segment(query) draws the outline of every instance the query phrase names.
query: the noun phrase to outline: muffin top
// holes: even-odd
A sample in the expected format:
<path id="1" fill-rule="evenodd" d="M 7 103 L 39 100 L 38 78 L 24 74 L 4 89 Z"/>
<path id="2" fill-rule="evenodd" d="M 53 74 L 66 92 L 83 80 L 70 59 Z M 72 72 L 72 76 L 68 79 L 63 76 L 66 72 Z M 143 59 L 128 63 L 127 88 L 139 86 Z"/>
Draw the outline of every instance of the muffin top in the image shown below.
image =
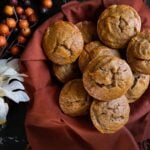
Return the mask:
<path id="1" fill-rule="evenodd" d="M 85 69 L 89 62 L 93 59 L 99 56 L 110 55 L 120 57 L 120 55 L 118 51 L 114 49 L 109 48 L 105 46 L 101 43 L 98 41 L 95 41 L 91 42 L 85 45 L 83 50 L 80 56 L 79 57 L 79 67 L 82 72 L 84 72 Z"/>
<path id="2" fill-rule="evenodd" d="M 123 60 L 117 57 L 113 56 L 101 56 L 94 59 L 90 62 L 86 68 L 86 69 L 83 74 L 83 80 L 84 86 L 88 93 L 93 97 L 98 100 L 107 101 L 118 98 L 126 93 L 133 83 L 133 76 L 130 68 L 128 64 Z"/>
<path id="3" fill-rule="evenodd" d="M 97 39 L 97 33 L 96 26 L 93 22 L 89 21 L 83 21 L 76 24 L 77 28 L 78 27 L 82 34 L 84 41 L 84 43 L 88 43 L 96 39 Z"/>
<path id="4" fill-rule="evenodd" d="M 130 89 L 128 91 L 125 95 L 127 98 L 129 103 L 132 103 L 139 99 L 144 93 L 148 87 L 150 79 L 150 76 L 148 75 L 138 73 L 134 73 L 134 82 Z"/>
<path id="5" fill-rule="evenodd" d="M 73 79 L 78 77 L 80 73 L 80 72 L 77 62 L 74 62 L 74 63 L 63 65 L 61 65 L 53 64 L 53 70 L 54 74 L 57 78 L 57 79 L 63 83 L 65 83 Z"/>
<path id="6" fill-rule="evenodd" d="M 60 22 L 57 22 L 52 25 L 47 29 L 43 39 L 43 46 L 46 56 L 53 62 L 57 64 L 62 65 L 68 64 L 74 62 L 78 57 L 82 51 L 83 49 L 84 43 L 82 35 L 79 29 L 73 24 L 69 22 L 62 21 L 58 21 Z"/>
<path id="7" fill-rule="evenodd" d="M 81 79 L 75 79 L 71 81 L 70 81 L 64 85 L 64 86 L 61 91 L 59 99 L 59 103 L 61 108 L 64 113 L 70 116 L 74 116 L 73 117 L 87 114 L 88 113 L 91 102 L 90 97 L 83 87 L 83 83 Z"/>
<path id="8" fill-rule="evenodd" d="M 90 109 L 90 113 L 91 119 L 93 123 L 93 124 L 96 128 L 96 129 L 102 133 L 113 133 L 117 131 L 124 126 L 127 122 L 129 118 L 129 116 L 130 108 L 126 97 L 124 96 L 121 97 L 108 102 L 103 102 L 95 100 L 93 101 Z"/>
<path id="9" fill-rule="evenodd" d="M 100 16 L 98 22 L 97 27 L 98 35 L 102 42 L 109 47 L 118 49 L 123 48 L 125 47 L 129 40 L 139 32 L 140 32 L 141 28 L 141 21 L 140 17 L 134 8 L 131 7 L 127 5 L 111 5 L 111 6 L 104 10 Z"/>
<path id="10" fill-rule="evenodd" d="M 148 30 L 146 31 L 144 31 L 138 34 L 134 37 L 133 37 L 129 43 L 127 50 L 127 59 L 129 64 L 134 72 L 139 72 L 145 74 L 150 74 L 150 60 L 149 62 L 150 58 L 150 31 Z"/>

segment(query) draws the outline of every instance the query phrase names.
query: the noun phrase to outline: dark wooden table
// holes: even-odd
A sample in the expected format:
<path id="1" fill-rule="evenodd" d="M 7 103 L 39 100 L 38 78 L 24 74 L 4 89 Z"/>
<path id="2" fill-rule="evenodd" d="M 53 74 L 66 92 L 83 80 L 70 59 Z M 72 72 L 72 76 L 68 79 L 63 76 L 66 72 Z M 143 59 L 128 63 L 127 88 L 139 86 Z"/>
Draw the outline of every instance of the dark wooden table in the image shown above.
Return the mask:
<path id="1" fill-rule="evenodd" d="M 27 142 L 25 134 L 24 121 L 25 117 L 26 109 L 27 104 L 22 103 L 15 105 L 17 104 L 12 103 L 11 106 L 8 116 L 8 121 L 6 125 L 0 127 L 0 150 L 25 150 Z M 49 17 L 51 16 L 60 10 L 60 6 L 66 2 L 68 1 L 66 0 L 54 0 L 54 5 L 50 12 L 46 15 L 43 15 L 39 14 L 39 18 L 40 18 L 39 24 L 40 24 Z M 9 1 L 5 0 L 2 0 L 4 1 L 0 1 L 0 9 Z M 148 140 L 144 142 L 143 145 L 147 144 L 150 150 L 150 140 Z M 147 3 L 150 7 L 150 0 L 147 0 Z M 33 3 L 34 7 L 36 7 L 37 3 Z M 36 2 L 35 0 L 34 2 Z M 1 21 L 1 17 L 0 19 Z M 40 17 L 41 16 L 43 17 Z"/>

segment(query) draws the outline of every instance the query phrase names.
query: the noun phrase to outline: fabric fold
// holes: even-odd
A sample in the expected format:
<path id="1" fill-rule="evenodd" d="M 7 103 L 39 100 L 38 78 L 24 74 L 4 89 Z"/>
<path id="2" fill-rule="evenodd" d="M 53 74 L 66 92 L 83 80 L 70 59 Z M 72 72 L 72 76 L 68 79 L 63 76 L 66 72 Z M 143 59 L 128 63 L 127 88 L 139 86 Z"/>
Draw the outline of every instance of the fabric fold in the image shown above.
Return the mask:
<path id="1" fill-rule="evenodd" d="M 139 13 L 142 19 L 142 26 L 143 30 L 149 28 L 150 28 L 150 18 L 149 20 L 150 9 L 146 7 L 142 0 L 134 0 L 136 1 L 124 0 L 120 1 L 116 0 L 88 0 L 83 2 L 72 1 L 62 6 L 61 10 L 62 11 L 52 17 L 51 17 L 38 28 L 33 35 L 22 56 L 20 60 L 20 65 L 23 73 L 27 74 L 29 77 L 25 79 L 25 85 L 28 93 L 31 99 L 28 109 L 25 122 L 25 126 L 28 140 L 29 144 L 27 150 L 57 150 L 61 149 L 82 150 L 97 150 L 101 149 L 106 150 L 138 150 L 138 144 L 149 138 L 150 140 L 150 87 L 141 98 L 140 100 L 131 105 L 131 113 L 130 119 L 127 125 L 123 128 L 114 134 L 102 134 L 97 131 L 93 126 L 88 116 L 84 117 L 78 117 L 72 118 L 62 113 L 59 107 L 58 102 L 60 89 L 60 85 L 53 79 L 51 69 L 51 64 L 45 55 L 42 48 L 42 38 L 44 33 L 48 26 L 59 20 L 66 20 L 75 23 L 85 20 L 90 20 L 96 22 L 100 13 L 108 6 L 112 4 L 126 4 L 130 5 L 136 9 Z"/>

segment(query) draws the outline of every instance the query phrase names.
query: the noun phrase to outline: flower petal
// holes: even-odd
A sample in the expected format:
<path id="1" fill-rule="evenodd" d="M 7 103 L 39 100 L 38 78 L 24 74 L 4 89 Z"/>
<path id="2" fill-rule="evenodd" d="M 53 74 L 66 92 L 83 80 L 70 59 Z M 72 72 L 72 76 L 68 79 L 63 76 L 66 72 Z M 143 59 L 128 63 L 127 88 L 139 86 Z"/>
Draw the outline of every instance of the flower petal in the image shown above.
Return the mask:
<path id="1" fill-rule="evenodd" d="M 6 65 L 7 61 L 7 59 L 0 59 L 0 66 Z"/>
<path id="2" fill-rule="evenodd" d="M 22 83 L 18 81 L 14 81 L 8 84 L 7 83 L 3 85 L 2 89 L 3 88 L 7 90 L 13 91 L 14 90 L 21 89 L 19 90 L 24 90 L 25 89 Z"/>
<path id="3" fill-rule="evenodd" d="M 3 72 L 3 76 L 7 76 L 16 75 L 18 73 L 12 68 L 8 68 L 4 71 L 6 72 Z"/>
<path id="4" fill-rule="evenodd" d="M 7 64 L 7 59 L 0 59 L 0 74 L 1 74 L 9 67 L 5 64 Z"/>
<path id="5" fill-rule="evenodd" d="M 24 78 L 22 77 L 27 77 L 27 75 L 23 74 L 19 74 L 17 71 L 19 70 L 18 59 L 8 58 L 10 59 L 1 59 L 0 62 L 0 97 L 4 97 L 5 96 L 11 99 L 16 103 L 29 101 L 29 98 L 25 91 L 21 91 L 25 89 L 22 83 L 20 83 L 24 81 Z M 11 82 L 9 81 L 14 80 Z"/>
<path id="6" fill-rule="evenodd" d="M 0 97 L 4 97 L 5 96 L 5 92 L 3 88 L 0 87 Z"/>
<path id="7" fill-rule="evenodd" d="M 7 61 L 7 65 L 11 68 L 13 68 L 17 71 L 19 71 L 19 67 L 18 62 L 20 60 L 16 59 L 9 58 Z"/>
<path id="8" fill-rule="evenodd" d="M 7 103 L 4 102 L 4 99 L 0 98 L 0 124 L 4 124 L 6 121 L 7 116 L 9 108 Z"/>
<path id="9" fill-rule="evenodd" d="M 11 80 L 15 80 L 15 79 L 22 82 L 24 81 L 24 78 L 20 75 L 18 73 L 18 76 L 10 76 L 7 81 L 8 84 Z"/>
<path id="10" fill-rule="evenodd" d="M 17 103 L 22 102 L 26 102 L 30 100 L 28 99 L 30 99 L 26 93 L 27 92 L 21 91 L 10 91 L 5 89 L 1 89 L 4 91 L 2 92 L 6 94 L 4 95 L 9 98 L 15 102 Z"/>
<path id="11" fill-rule="evenodd" d="M 0 69 L 0 75 L 1 75 L 9 68 L 6 66 L 2 66 L 0 65 L 1 66 Z"/>

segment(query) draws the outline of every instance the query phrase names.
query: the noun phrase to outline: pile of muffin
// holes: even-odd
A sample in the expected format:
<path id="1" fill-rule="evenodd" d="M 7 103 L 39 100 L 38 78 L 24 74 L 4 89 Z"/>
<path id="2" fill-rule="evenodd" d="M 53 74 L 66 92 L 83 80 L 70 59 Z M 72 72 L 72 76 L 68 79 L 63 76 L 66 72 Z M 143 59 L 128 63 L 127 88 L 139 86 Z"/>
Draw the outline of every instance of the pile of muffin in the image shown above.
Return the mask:
<path id="1" fill-rule="evenodd" d="M 73 117 L 85 115 L 90 113 L 91 120 L 96 129 L 102 133 L 113 133 L 117 131 L 121 128 L 128 122 L 130 109 L 129 104 L 136 101 L 141 97 L 148 87 L 150 78 L 150 31 L 145 31 L 141 32 L 141 19 L 135 9 L 127 5 L 111 5 L 101 13 L 96 26 L 93 22 L 87 21 L 83 21 L 76 24 L 64 21 L 59 21 L 48 27 L 43 38 L 43 48 L 46 55 L 53 63 L 53 72 L 59 81 L 65 84 L 64 85 L 60 93 L 59 102 L 61 110 L 66 114 Z M 121 57 L 121 52 L 126 53 L 126 56 Z"/>

